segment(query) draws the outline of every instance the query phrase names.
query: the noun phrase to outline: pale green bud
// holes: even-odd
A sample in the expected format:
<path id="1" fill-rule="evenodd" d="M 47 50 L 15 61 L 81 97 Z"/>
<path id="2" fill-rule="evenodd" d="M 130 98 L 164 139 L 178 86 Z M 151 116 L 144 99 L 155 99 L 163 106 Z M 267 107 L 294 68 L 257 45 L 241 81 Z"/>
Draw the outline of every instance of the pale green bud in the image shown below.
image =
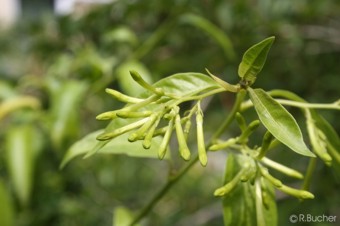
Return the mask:
<path id="1" fill-rule="evenodd" d="M 177 114 L 175 118 L 175 125 L 177 138 L 179 146 L 179 152 L 182 158 L 187 161 L 188 160 L 190 159 L 190 155 L 191 155 L 185 139 L 183 131 L 181 124 L 181 120 L 179 114 Z"/>

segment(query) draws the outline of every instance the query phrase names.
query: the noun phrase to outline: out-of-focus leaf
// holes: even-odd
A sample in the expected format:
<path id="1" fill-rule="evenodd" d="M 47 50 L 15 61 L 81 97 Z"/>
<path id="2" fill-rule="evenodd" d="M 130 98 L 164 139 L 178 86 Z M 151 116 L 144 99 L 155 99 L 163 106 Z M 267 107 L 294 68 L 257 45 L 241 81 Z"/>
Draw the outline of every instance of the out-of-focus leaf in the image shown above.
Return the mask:
<path id="1" fill-rule="evenodd" d="M 257 74 L 261 71 L 265 63 L 267 56 L 268 53 L 275 39 L 275 37 L 270 37 L 256 44 L 248 49 L 244 54 L 241 62 L 239 66 L 238 71 L 239 77 L 240 77 L 244 80 L 250 85 L 254 83 L 256 79 Z"/>
<path id="2" fill-rule="evenodd" d="M 22 126 L 14 127 L 9 130 L 6 135 L 6 157 L 7 165 L 11 180 L 16 194 L 20 202 L 23 206 L 27 205 L 29 202 L 32 190 L 33 182 L 33 173 L 35 165 L 35 160 L 41 148 L 41 137 L 37 129 L 30 125 L 24 125 Z"/>
<path id="3" fill-rule="evenodd" d="M 6 101 L 0 102 L 0 120 L 8 114 L 21 108 L 31 108 L 36 109 L 40 108 L 40 101 L 36 98 L 32 96 L 16 96 L 18 97 L 14 97 L 4 100 Z"/>
<path id="4" fill-rule="evenodd" d="M 208 34 L 208 36 L 214 38 L 216 41 L 222 48 L 227 57 L 231 60 L 235 58 L 235 54 L 232 43 L 231 42 L 229 38 L 222 30 L 212 23 L 204 18 L 194 14 L 189 14 L 189 13 L 181 16 L 180 20 L 185 23 L 192 25 L 200 29 Z"/>
<path id="5" fill-rule="evenodd" d="M 68 81 L 61 86 L 53 92 L 52 97 L 51 119 L 52 123 L 50 133 L 51 131 L 51 137 L 54 144 L 58 148 L 62 146 L 65 139 L 71 139 L 76 137 L 78 133 L 79 129 L 79 110 L 81 102 L 87 88 L 87 84 L 83 82 L 77 81 Z"/>
<path id="6" fill-rule="evenodd" d="M 120 86 L 125 93 L 132 96 L 136 96 L 143 92 L 144 91 L 143 87 L 142 87 L 134 81 L 130 75 L 130 71 L 133 70 L 138 72 L 143 78 L 143 79 L 149 83 L 152 83 L 152 78 L 149 71 L 148 70 L 141 62 L 135 61 L 129 61 L 125 63 L 124 63 L 117 68 L 116 72 L 119 83 Z"/>
<path id="7" fill-rule="evenodd" d="M 131 44 L 132 46 L 136 46 L 138 42 L 138 39 L 135 33 L 128 27 L 124 26 L 120 26 L 104 34 L 103 38 L 103 42 L 112 44 L 114 42 L 122 42 Z"/>
<path id="8" fill-rule="evenodd" d="M 129 226 L 133 219 L 133 213 L 128 209 L 124 207 L 117 207 L 114 209 L 113 218 L 113 226 Z M 136 224 L 134 225 L 138 226 L 141 224 Z"/>
<path id="9" fill-rule="evenodd" d="M 224 226 L 252 226 L 257 225 L 256 212 L 256 204 L 255 187 L 249 182 L 240 182 L 237 187 L 224 197 L 223 198 L 223 208 Z M 265 224 L 268 226 L 273 226 L 277 225 L 277 210 L 276 206 L 274 190 L 271 184 L 265 181 L 266 186 L 267 188 L 266 192 L 267 196 L 266 198 L 267 206 L 262 206 L 263 214 L 265 217 Z M 228 183 L 233 178 L 238 174 L 247 158 L 242 155 L 230 154 L 229 153 L 225 173 L 224 184 Z"/>
<path id="10" fill-rule="evenodd" d="M 13 88 L 7 83 L 5 81 L 1 81 L 0 79 L 0 102 L 2 99 L 6 99 L 9 98 L 13 96 L 15 96 L 15 92 Z"/>
<path id="11" fill-rule="evenodd" d="M 302 134 L 299 127 L 297 123 L 291 114 L 280 104 L 271 97 L 264 91 L 261 89 L 253 89 L 249 87 L 248 90 L 251 100 L 260 119 L 263 124 L 274 137 L 294 151 L 302 155 L 313 157 L 316 157 L 307 147 L 303 140 Z"/>
<path id="12" fill-rule="evenodd" d="M 14 224 L 14 210 L 12 200 L 9 193 L 6 188 L 3 182 L 0 179 L 0 225 L 3 226 L 13 226 Z"/>
<path id="13" fill-rule="evenodd" d="M 131 157 L 146 158 L 158 158 L 158 149 L 161 143 L 162 139 L 159 137 L 153 137 L 150 149 L 144 149 L 142 145 L 142 141 L 136 141 L 132 143 L 128 142 L 128 138 L 129 134 L 124 134 L 120 136 L 115 138 L 108 142 L 104 141 L 99 141 L 95 138 L 105 130 L 100 130 L 91 133 L 86 136 L 72 145 L 68 150 L 64 157 L 60 167 L 64 167 L 69 161 L 77 156 L 85 154 L 91 151 L 99 146 L 100 144 L 101 148 L 97 153 L 106 154 L 123 154 L 127 155 Z M 120 119 L 117 119 L 112 122 L 114 125 L 111 124 L 112 127 L 120 127 L 124 120 Z M 164 159 L 170 159 L 170 151 L 168 151 Z"/>

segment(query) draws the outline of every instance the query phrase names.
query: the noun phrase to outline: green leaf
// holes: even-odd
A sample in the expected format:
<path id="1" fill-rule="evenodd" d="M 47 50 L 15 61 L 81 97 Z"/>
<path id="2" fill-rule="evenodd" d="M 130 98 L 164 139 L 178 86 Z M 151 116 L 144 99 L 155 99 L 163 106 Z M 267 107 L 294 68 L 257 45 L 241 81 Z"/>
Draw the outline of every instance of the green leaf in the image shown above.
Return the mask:
<path id="1" fill-rule="evenodd" d="M 235 58 L 235 54 L 232 43 L 227 35 L 219 28 L 209 21 L 204 18 L 194 14 L 189 13 L 182 15 L 181 18 L 180 18 L 182 22 L 192 25 L 200 29 L 205 32 L 211 37 L 216 40 L 216 41 L 222 48 L 229 59 L 233 59 Z"/>
<path id="2" fill-rule="evenodd" d="M 52 97 L 51 120 L 53 123 L 50 131 L 53 144 L 58 148 L 62 147 L 66 139 L 74 139 L 77 135 L 79 131 L 79 112 L 78 110 L 82 99 L 87 89 L 87 84 L 83 82 L 77 81 L 69 81 L 52 90 Z"/>
<path id="3" fill-rule="evenodd" d="M 265 63 L 267 56 L 268 53 L 275 39 L 275 37 L 270 37 L 256 44 L 248 49 L 244 54 L 241 62 L 239 66 L 238 71 L 239 77 L 240 77 L 250 85 L 254 83 L 256 79 L 257 74 L 261 71 Z"/>
<path id="4" fill-rule="evenodd" d="M 12 200 L 10 194 L 7 190 L 2 180 L 0 180 L 0 224 L 2 226 L 13 226 L 14 224 L 14 209 Z"/>
<path id="5" fill-rule="evenodd" d="M 313 157 L 316 157 L 307 147 L 303 140 L 302 134 L 299 127 L 297 123 L 291 114 L 280 104 L 276 101 L 263 90 L 261 89 L 253 89 L 248 87 L 250 98 L 260 119 L 263 124 L 274 137 L 294 151 L 302 155 Z"/>
<path id="6" fill-rule="evenodd" d="M 156 88 L 161 88 L 166 93 L 170 93 L 175 95 L 181 97 L 192 95 L 199 93 L 203 91 L 209 90 L 220 87 L 215 81 L 205 74 L 188 72 L 186 73 L 178 73 L 162 79 L 152 85 Z"/>
<path id="7" fill-rule="evenodd" d="M 113 226 L 129 226 L 130 224 L 133 220 L 133 213 L 128 209 L 124 207 L 116 207 L 113 214 Z M 135 224 L 135 226 L 139 226 L 141 224 Z"/>
<path id="8" fill-rule="evenodd" d="M 143 140 L 136 141 L 132 143 L 128 141 L 128 133 L 121 135 L 109 141 L 98 141 L 96 138 L 98 135 L 104 132 L 104 130 L 98 130 L 87 135 L 83 138 L 75 143 L 69 148 L 64 157 L 60 166 L 61 169 L 71 160 L 77 156 L 86 154 L 93 151 L 95 149 L 99 149 L 98 154 L 124 154 L 131 157 L 146 158 L 158 158 L 158 148 L 161 144 L 162 138 L 158 137 L 153 137 L 150 149 L 144 149 L 142 145 Z M 131 120 L 116 119 L 109 125 L 110 129 L 113 127 L 118 128 L 128 121 L 130 122 Z M 164 159 L 170 159 L 170 151 L 168 151 Z"/>
<path id="9" fill-rule="evenodd" d="M 33 177 L 35 162 L 35 160 L 41 148 L 39 141 L 41 141 L 41 138 L 37 132 L 35 128 L 30 125 L 24 125 L 22 126 L 14 127 L 9 130 L 6 135 L 6 160 L 9 173 L 11 180 L 13 184 L 15 193 L 17 196 L 22 206 L 26 206 L 29 202 L 31 194 L 33 187 Z"/>
<path id="10" fill-rule="evenodd" d="M 255 187 L 249 182 L 240 182 L 235 189 L 223 198 L 223 208 L 224 226 L 250 226 L 257 225 L 256 212 L 256 204 Z M 262 210 L 265 217 L 265 222 L 267 226 L 277 226 L 277 210 L 276 206 L 274 190 L 271 184 L 265 181 L 266 187 L 266 201 L 267 207 L 263 206 Z M 242 155 L 233 154 L 229 154 L 226 166 L 224 184 L 228 183 L 232 178 L 234 178 L 241 169 L 244 162 L 248 161 L 246 156 Z"/>

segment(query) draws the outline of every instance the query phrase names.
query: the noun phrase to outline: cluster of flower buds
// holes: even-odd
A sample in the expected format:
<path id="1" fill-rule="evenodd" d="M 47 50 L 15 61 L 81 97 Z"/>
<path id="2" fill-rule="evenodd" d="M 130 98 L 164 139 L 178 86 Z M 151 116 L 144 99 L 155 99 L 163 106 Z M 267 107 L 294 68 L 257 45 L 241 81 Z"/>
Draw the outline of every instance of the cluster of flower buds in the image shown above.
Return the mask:
<path id="1" fill-rule="evenodd" d="M 273 176 L 268 172 L 268 168 L 264 167 L 267 163 L 270 167 L 281 168 L 280 172 L 287 172 L 291 176 L 301 179 L 304 177 L 300 173 L 292 169 L 288 168 L 270 160 L 266 159 L 266 161 L 262 162 L 251 157 L 251 156 L 244 154 L 237 154 L 238 158 L 242 159 L 242 163 L 239 163 L 240 169 L 226 184 L 219 188 L 215 190 L 214 195 L 217 196 L 224 196 L 228 195 L 235 189 L 240 185 L 247 182 L 253 185 L 258 181 L 262 185 L 258 188 L 264 207 L 268 206 L 267 200 L 268 192 L 268 188 L 269 184 L 281 191 L 289 195 L 296 197 L 300 199 L 313 199 L 315 195 L 305 190 L 296 189 L 285 185 L 278 179 Z"/>
<path id="2" fill-rule="evenodd" d="M 203 114 L 200 105 L 200 100 L 197 100 L 196 104 L 188 111 L 181 116 L 179 104 L 186 101 L 173 94 L 164 92 L 163 88 L 157 88 L 149 84 L 135 71 L 130 71 L 132 78 L 146 90 L 146 99 L 131 97 L 111 89 L 106 89 L 106 92 L 118 100 L 127 104 L 123 108 L 116 110 L 102 113 L 96 117 L 99 120 L 113 120 L 118 118 L 127 119 L 127 124 L 119 128 L 115 128 L 98 135 L 97 139 L 101 141 L 108 141 L 125 133 L 130 132 L 128 141 L 133 142 L 139 140 L 143 140 L 142 144 L 145 149 L 150 149 L 152 138 L 156 136 L 164 136 L 158 150 L 159 159 L 163 159 L 166 153 L 173 131 L 176 132 L 180 156 L 185 160 L 189 160 L 191 155 L 187 142 L 188 135 L 190 131 L 193 115 L 196 114 L 198 152 L 200 162 L 204 167 L 207 163 L 207 158 L 204 140 L 203 127 Z M 166 126 L 159 126 L 166 124 Z"/>

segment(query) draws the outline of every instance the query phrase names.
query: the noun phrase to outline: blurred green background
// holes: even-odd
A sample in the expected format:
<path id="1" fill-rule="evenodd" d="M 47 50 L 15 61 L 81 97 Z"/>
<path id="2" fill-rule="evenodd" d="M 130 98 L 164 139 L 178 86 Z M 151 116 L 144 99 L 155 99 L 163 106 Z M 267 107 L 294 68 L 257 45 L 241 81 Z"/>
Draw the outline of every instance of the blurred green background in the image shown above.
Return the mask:
<path id="1" fill-rule="evenodd" d="M 60 163 L 68 148 L 81 137 L 107 125 L 94 119 L 97 114 L 123 106 L 104 93 L 106 86 L 133 95 L 140 91 L 131 85 L 127 70 L 135 69 L 152 82 L 178 72 L 204 72 L 205 68 L 231 83 L 238 82 L 237 68 L 245 49 L 269 36 L 276 36 L 276 40 L 269 54 L 267 62 L 255 85 L 266 90 L 277 89 L 287 89 L 296 93 L 310 102 L 333 102 L 339 98 L 340 82 L 340 1 L 304 1 L 244 0 L 236 1 L 208 0 L 194 1 L 186 0 L 164 1 L 151 0 L 146 1 L 115 1 L 110 4 L 85 6 L 81 4 L 71 15 L 55 16 L 48 1 L 22 1 L 22 15 L 13 27 L 1 30 L 0 39 L 0 211 L 0 225 L 39 226 L 67 225 L 72 226 L 112 225 L 112 214 L 115 207 L 125 206 L 138 211 L 166 181 L 169 167 L 166 161 L 138 159 L 115 155 L 96 155 L 85 160 L 79 158 L 70 162 L 64 169 L 59 170 Z M 144 224 L 149 225 L 181 226 L 188 225 L 222 225 L 221 201 L 212 195 L 215 188 L 221 185 L 225 161 L 224 153 L 210 153 L 207 169 L 198 165 L 157 205 Z M 339 175 L 319 161 L 310 187 L 316 198 L 304 202 L 278 193 L 279 225 L 289 225 L 290 214 L 336 215 L 340 219 Z M 207 137 L 219 125 L 232 105 L 235 96 L 224 94 L 210 101 L 205 117 Z M 282 151 L 272 157 L 279 156 L 280 162 L 304 172 L 309 159 Z M 340 133 L 339 113 L 335 111 L 320 111 Z M 290 109 L 298 119 L 302 116 L 296 109 Z M 285 182 L 293 186 L 300 185 L 295 181 L 287 181 L 284 177 Z M 304 225 L 337 225 L 324 223 L 313 223 Z M 300 125 L 304 128 L 303 120 Z"/>

